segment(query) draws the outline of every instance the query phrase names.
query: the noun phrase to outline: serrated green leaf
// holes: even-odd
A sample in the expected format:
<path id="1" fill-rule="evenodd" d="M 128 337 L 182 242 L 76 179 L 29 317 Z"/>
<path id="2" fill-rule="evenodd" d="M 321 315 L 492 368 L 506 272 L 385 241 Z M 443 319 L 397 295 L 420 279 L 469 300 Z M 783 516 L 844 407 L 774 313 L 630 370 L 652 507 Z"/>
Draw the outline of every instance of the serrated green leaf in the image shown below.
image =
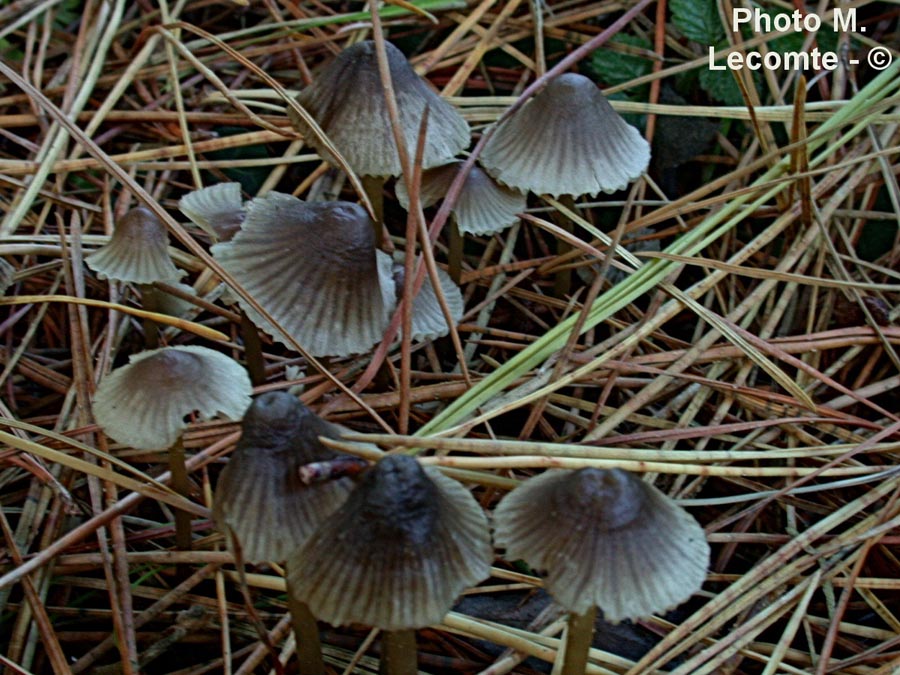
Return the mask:
<path id="1" fill-rule="evenodd" d="M 721 40 L 725 35 L 715 0 L 670 0 L 669 4 L 672 14 L 672 20 L 676 27 L 689 39 L 702 45 L 711 45 Z"/>
<path id="2" fill-rule="evenodd" d="M 593 53 L 588 67 L 605 86 L 616 86 L 649 74 L 653 66 L 653 61 L 648 58 L 608 48 L 602 48 Z M 642 49 L 653 49 L 648 40 L 630 35 L 618 35 L 610 44 L 625 45 Z"/>
<path id="3" fill-rule="evenodd" d="M 744 99 L 730 69 L 722 70 L 712 70 L 704 68 L 700 70 L 699 81 L 702 88 L 715 100 L 728 106 L 739 106 L 744 104 Z"/>

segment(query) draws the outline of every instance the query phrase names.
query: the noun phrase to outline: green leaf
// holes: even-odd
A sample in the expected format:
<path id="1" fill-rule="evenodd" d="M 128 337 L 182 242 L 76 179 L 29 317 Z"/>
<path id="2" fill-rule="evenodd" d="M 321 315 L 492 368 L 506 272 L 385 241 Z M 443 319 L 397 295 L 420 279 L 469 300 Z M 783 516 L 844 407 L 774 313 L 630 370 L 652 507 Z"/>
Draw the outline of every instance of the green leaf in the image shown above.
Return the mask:
<path id="1" fill-rule="evenodd" d="M 672 14 L 672 21 L 685 37 L 702 45 L 712 45 L 724 38 L 725 34 L 715 0 L 670 0 L 669 4 Z"/>
<path id="2" fill-rule="evenodd" d="M 699 73 L 699 81 L 702 88 L 715 100 L 728 106 L 739 106 L 744 104 L 744 100 L 740 90 L 730 69 L 722 70 L 711 70 L 707 68 L 702 68 Z"/>
<path id="3" fill-rule="evenodd" d="M 608 47 L 594 51 L 588 67 L 605 86 L 615 86 L 626 83 L 650 73 L 653 66 L 653 61 L 646 57 L 612 49 Z M 651 43 L 645 39 L 629 35 L 618 35 L 609 45 L 624 45 L 641 49 L 652 49 Z"/>

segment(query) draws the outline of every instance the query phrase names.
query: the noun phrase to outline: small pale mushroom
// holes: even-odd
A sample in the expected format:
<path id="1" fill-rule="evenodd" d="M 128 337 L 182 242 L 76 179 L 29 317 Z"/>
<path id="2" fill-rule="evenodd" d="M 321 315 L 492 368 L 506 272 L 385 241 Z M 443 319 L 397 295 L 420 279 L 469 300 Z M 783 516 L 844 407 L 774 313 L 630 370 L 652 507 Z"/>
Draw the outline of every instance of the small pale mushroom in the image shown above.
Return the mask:
<path id="1" fill-rule="evenodd" d="M 565 73 L 555 78 L 540 92 L 498 127 L 483 149 L 479 160 L 489 174 L 502 183 L 519 190 L 555 196 L 568 195 L 576 196 L 621 190 L 645 171 L 650 161 L 650 146 L 637 130 L 623 120 L 592 81 L 576 73 Z"/>
<path id="2" fill-rule="evenodd" d="M 385 649 L 388 673 L 395 674 L 415 672 L 415 629 L 440 622 L 457 596 L 466 588 L 488 577 L 492 553 L 486 516 L 467 489 L 435 468 L 423 468 L 412 456 L 387 455 L 366 472 L 343 506 L 331 515 L 292 559 L 288 577 L 297 598 L 307 603 L 316 616 L 334 625 L 360 623 L 387 630 Z"/>
<path id="3" fill-rule="evenodd" d="M 546 570 L 545 588 L 570 615 L 563 674 L 583 673 L 598 605 L 609 622 L 644 617 L 679 605 L 700 589 L 706 575 L 710 552 L 702 526 L 670 498 L 634 474 L 617 469 L 608 470 L 589 468 L 576 471 L 552 470 L 526 481 L 500 501 L 494 514 L 496 544 L 506 549 L 506 559 L 521 559 L 537 570 Z"/>
<path id="4" fill-rule="evenodd" d="M 418 342 L 435 339 L 449 334 L 449 327 L 429 275 L 426 273 L 425 281 L 413 302 L 411 321 L 411 341 Z M 454 325 L 460 321 L 464 312 L 464 301 L 460 289 L 443 269 L 438 268 L 437 273 L 439 284 Z M 405 275 L 403 265 L 395 261 L 392 270 L 398 301 L 402 297 Z"/>
<path id="5" fill-rule="evenodd" d="M 229 241 L 239 230 L 246 216 L 241 195 L 240 182 L 225 182 L 202 188 L 188 193 L 179 200 L 179 208 L 188 218 L 218 241 Z"/>
<path id="6" fill-rule="evenodd" d="M 173 282 L 185 274 L 174 266 L 168 250 L 168 234 L 165 226 L 153 212 L 144 207 L 136 207 L 128 212 L 116 222 L 115 227 L 108 243 L 85 258 L 85 262 L 100 278 L 140 284 L 151 284 L 157 281 Z"/>
<path id="7" fill-rule="evenodd" d="M 146 351 L 132 356 L 129 364 L 112 371 L 101 380 L 94 397 L 93 410 L 96 420 L 107 435 L 120 443 L 139 449 L 167 449 L 174 487 L 182 494 L 187 494 L 187 475 L 181 437 L 188 424 L 186 418 L 194 412 L 202 419 L 218 416 L 239 420 L 251 402 L 251 384 L 245 370 L 238 364 L 219 352 L 201 346 L 178 346 Z M 191 548 L 190 514 L 178 509 L 176 515 L 176 538 L 179 548 Z"/>
<path id="8" fill-rule="evenodd" d="M 519 213 L 525 212 L 526 198 L 524 193 L 498 184 L 483 170 L 476 165 L 468 173 L 459 196 L 451 210 L 460 232 L 478 235 L 491 235 L 517 223 Z M 430 206 L 443 199 L 459 171 L 463 161 L 456 161 L 449 164 L 425 171 L 422 176 L 420 199 L 423 207 Z M 405 184 L 398 182 L 396 188 L 398 201 L 404 208 L 409 209 L 409 199 Z"/>

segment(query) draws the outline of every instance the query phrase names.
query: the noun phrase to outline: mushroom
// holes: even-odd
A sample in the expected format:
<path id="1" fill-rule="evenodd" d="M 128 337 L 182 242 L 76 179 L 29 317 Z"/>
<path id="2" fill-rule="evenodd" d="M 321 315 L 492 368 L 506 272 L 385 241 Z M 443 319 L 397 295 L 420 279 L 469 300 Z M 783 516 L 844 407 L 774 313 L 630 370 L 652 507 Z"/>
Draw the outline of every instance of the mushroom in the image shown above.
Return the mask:
<path id="1" fill-rule="evenodd" d="M 300 92 L 296 100 L 313 118 L 355 172 L 362 176 L 364 188 L 375 208 L 377 221 L 382 221 L 381 205 L 384 177 L 401 175 L 402 169 L 393 134 L 373 41 L 363 41 L 348 47 L 320 71 L 314 82 Z M 423 156 L 423 168 L 438 166 L 451 160 L 470 143 L 469 126 L 455 108 L 439 96 L 423 78 L 416 74 L 401 51 L 386 41 L 385 47 L 391 80 L 396 99 L 402 133 L 410 156 L 414 156 L 421 120 L 427 108 L 428 127 Z M 289 109 L 290 122 L 304 135 L 307 142 L 329 161 L 335 161 L 297 113 Z M 375 240 L 380 244 L 380 222 Z"/>
<path id="2" fill-rule="evenodd" d="M 591 80 L 576 73 L 564 73 L 551 81 L 543 90 L 497 127 L 484 147 L 479 160 L 489 174 L 502 183 L 519 190 L 551 195 L 556 198 L 566 194 L 563 202 L 570 210 L 574 210 L 574 197 L 621 190 L 645 171 L 650 161 L 650 146 L 637 130 L 625 122 L 613 109 L 605 97 Z M 556 293 L 560 298 L 568 292 L 571 274 L 566 270 L 557 273 Z M 574 227 L 568 218 L 561 218 L 559 225 L 570 234 Z M 559 239 L 557 250 L 560 254 L 570 250 L 569 244 Z"/>
<path id="3" fill-rule="evenodd" d="M 238 420 L 250 404 L 251 385 L 245 370 L 229 358 L 213 350 L 197 346 L 178 346 L 147 351 L 131 356 L 129 364 L 114 370 L 101 380 L 94 397 L 93 408 L 95 418 L 105 433 L 116 441 L 138 449 L 156 449 L 167 448 L 173 486 L 179 494 L 188 495 L 188 482 L 181 436 L 188 423 L 185 418 L 195 411 L 201 419 L 219 415 Z M 176 510 L 176 541 L 179 548 L 190 549 L 191 543 L 190 514 Z"/>
<path id="4" fill-rule="evenodd" d="M 213 256 L 273 318 L 313 356 L 345 356 L 366 351 L 379 340 L 388 323 L 395 302 L 390 257 L 375 249 L 371 220 L 360 206 L 347 202 L 304 202 L 290 195 L 272 192 L 247 203 L 245 224 L 231 241 L 212 246 Z M 239 297 L 238 302 L 250 318 L 265 331 L 283 343 L 282 334 Z"/>
<path id="5" fill-rule="evenodd" d="M 293 396 L 284 392 L 268 392 L 257 397 L 244 415 L 241 438 L 219 478 L 215 493 L 213 515 L 217 527 L 224 532 L 231 532 L 240 545 L 243 559 L 250 562 L 283 561 L 307 540 L 320 523 L 344 502 L 353 485 L 348 478 L 309 485 L 301 481 L 298 471 L 302 465 L 312 462 L 335 459 L 339 455 L 322 444 L 318 437 L 339 438 L 342 429 L 319 418 Z M 314 619 L 305 604 L 290 602 L 302 673 L 320 673 L 324 671 L 318 632 Z"/>
<path id="6" fill-rule="evenodd" d="M 155 282 L 176 283 L 185 273 L 174 266 L 168 250 L 168 234 L 165 226 L 153 212 L 144 207 L 135 207 L 116 222 L 112 236 L 107 244 L 85 258 L 85 262 L 100 278 L 139 284 L 144 308 L 152 312 L 159 311 L 159 299 L 156 289 L 151 285 Z M 145 346 L 152 349 L 158 346 L 157 324 L 147 318 L 144 322 Z"/>
<path id="7" fill-rule="evenodd" d="M 414 458 L 403 455 L 387 455 L 366 472 L 345 503 L 325 521 L 292 558 L 288 576 L 296 597 L 307 603 L 316 616 L 334 625 L 361 623 L 384 629 L 385 670 L 392 675 L 416 673 L 414 629 L 440 622 L 460 592 L 488 576 L 492 554 L 486 517 L 467 489 L 435 468 L 423 468 Z"/>
<path id="8" fill-rule="evenodd" d="M 563 670 L 564 675 L 583 674 L 598 604 L 607 620 L 614 621 L 647 616 L 682 603 L 700 588 L 705 578 L 710 554 L 704 531 L 694 518 L 659 490 L 627 471 L 589 468 L 576 471 L 552 470 L 525 482 L 502 499 L 494 513 L 496 545 L 505 547 L 507 559 L 522 559 L 532 567 L 546 571 L 545 588 L 570 614 Z"/>
<path id="9" fill-rule="evenodd" d="M 551 81 L 543 90 L 499 126 L 485 145 L 479 160 L 489 174 L 502 183 L 519 190 L 555 196 L 566 195 L 576 196 L 621 190 L 645 171 L 650 160 L 650 146 L 637 130 L 622 119 L 591 80 L 576 73 L 564 73 Z"/>
<path id="10" fill-rule="evenodd" d="M 304 202 L 293 196 L 274 192 L 246 204 L 247 217 L 242 228 L 231 242 L 216 244 L 211 251 L 220 263 L 308 353 L 314 356 L 344 356 L 365 351 L 381 339 L 397 300 L 393 264 L 390 256 L 376 249 L 370 218 L 360 206 L 347 202 Z M 413 310 L 419 338 L 432 337 L 449 331 L 442 314 L 438 320 L 433 315 L 441 312 L 429 283 L 415 300 Z M 455 285 L 445 278 L 442 288 L 456 317 L 462 315 L 462 297 Z M 280 340 L 280 333 L 250 306 L 239 299 L 246 314 L 264 330 Z"/>
<path id="11" fill-rule="evenodd" d="M 500 231 L 518 222 L 518 214 L 525 210 L 527 201 L 525 194 L 514 189 L 499 185 L 484 171 L 479 166 L 473 166 L 467 176 L 457 199 L 451 210 L 454 218 L 450 233 L 450 247 L 449 264 L 451 277 L 457 284 L 461 280 L 462 234 L 489 235 Z M 449 164 L 425 171 L 422 175 L 420 197 L 423 208 L 429 206 L 444 198 L 462 165 L 463 161 L 455 161 Z M 396 188 L 397 199 L 405 209 L 409 209 L 409 198 L 404 183 L 398 182 Z"/>
<path id="12" fill-rule="evenodd" d="M 413 301 L 411 320 L 411 341 L 418 342 L 439 338 L 448 334 L 449 328 L 430 277 L 426 275 L 425 281 Z M 439 284 L 454 324 L 460 321 L 464 312 L 464 301 L 460 289 L 453 281 L 448 273 L 438 267 L 437 272 Z M 406 270 L 401 262 L 393 262 L 392 271 L 398 302 L 402 296 Z"/>
<path id="13" fill-rule="evenodd" d="M 179 200 L 179 209 L 193 222 L 218 241 L 229 241 L 240 229 L 246 215 L 243 206 L 240 183 L 234 182 L 227 182 L 205 187 L 188 193 Z"/>

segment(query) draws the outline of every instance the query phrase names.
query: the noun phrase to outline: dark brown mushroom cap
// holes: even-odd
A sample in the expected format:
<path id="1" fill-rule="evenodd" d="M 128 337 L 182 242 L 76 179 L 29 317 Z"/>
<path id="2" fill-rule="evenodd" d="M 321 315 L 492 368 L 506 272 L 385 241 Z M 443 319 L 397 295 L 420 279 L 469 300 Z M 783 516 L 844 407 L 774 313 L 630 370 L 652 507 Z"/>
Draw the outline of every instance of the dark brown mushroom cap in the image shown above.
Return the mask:
<path id="1" fill-rule="evenodd" d="M 368 471 L 342 507 L 328 518 L 291 560 L 288 567 L 289 583 L 298 599 L 306 603 L 316 616 L 334 625 L 361 623 L 389 630 L 416 628 L 440 622 L 460 592 L 488 576 L 492 554 L 486 517 L 466 488 L 432 468 L 424 469 L 410 456 L 388 455 Z"/>
<path id="2" fill-rule="evenodd" d="M 238 182 L 225 182 L 202 188 L 188 193 L 179 200 L 179 209 L 193 222 L 219 241 L 229 241 L 239 230 L 245 218 L 240 186 Z"/>
<path id="3" fill-rule="evenodd" d="M 567 73 L 552 80 L 545 88 L 500 126 L 486 144 L 480 156 L 480 161 L 490 175 L 502 183 L 519 190 L 555 196 L 567 194 L 576 196 L 621 190 L 645 171 L 650 160 L 650 146 L 637 130 L 622 119 L 593 82 L 579 74 Z"/>
<path id="4" fill-rule="evenodd" d="M 519 213 L 524 212 L 527 204 L 526 195 L 518 191 L 498 184 L 476 164 L 467 176 L 460 193 L 451 211 L 461 232 L 479 235 L 486 235 L 501 231 L 517 222 Z M 423 206 L 429 206 L 444 198 L 464 162 L 458 161 L 423 172 L 420 199 Z M 398 181 L 396 188 L 398 200 L 404 208 L 409 209 L 409 201 L 405 183 Z"/>
<path id="5" fill-rule="evenodd" d="M 380 340 L 395 304 L 390 257 L 376 249 L 371 221 L 361 206 L 347 202 L 304 202 L 290 195 L 271 193 L 247 203 L 245 224 L 232 240 L 212 247 L 214 258 L 313 356 L 344 356 L 365 351 Z M 253 321 L 276 339 L 282 340 L 280 333 L 240 297 L 238 302 Z"/>
<path id="6" fill-rule="evenodd" d="M 494 517 L 496 544 L 506 548 L 507 559 L 521 558 L 534 568 L 547 571 L 545 587 L 565 609 L 582 615 L 593 605 L 599 606 L 610 621 L 641 617 L 670 608 L 684 601 L 700 588 L 705 579 L 709 558 L 709 548 L 703 530 L 694 518 L 667 496 L 635 475 L 618 469 L 606 470 L 589 468 L 576 471 L 549 471 L 527 481 L 506 496 L 497 506 Z"/>
<path id="7" fill-rule="evenodd" d="M 313 83 L 298 94 L 297 101 L 315 120 L 356 173 L 361 175 L 394 176 L 402 173 L 379 74 L 374 42 L 365 41 L 349 46 L 320 72 Z M 456 110 L 431 89 L 428 83 L 414 72 L 402 52 L 390 43 L 385 43 L 388 63 L 399 112 L 400 122 L 410 158 L 414 155 L 421 119 L 427 106 L 430 113 L 423 162 L 425 168 L 444 164 L 468 146 L 470 137 L 469 126 Z M 288 110 L 292 123 L 305 137 L 305 141 L 330 161 L 334 161 L 297 113 Z"/>
<path id="8" fill-rule="evenodd" d="M 130 363 L 111 372 L 101 380 L 94 397 L 93 409 L 96 420 L 106 434 L 121 443 L 140 449 L 159 449 L 171 447 L 187 426 L 186 416 L 196 411 L 202 419 L 219 415 L 238 420 L 250 404 L 252 387 L 245 369 L 228 357 L 205 347 L 193 346 L 178 346 L 146 351 L 130 357 Z"/>
<path id="9" fill-rule="evenodd" d="M 213 516 L 218 528 L 223 531 L 230 528 L 240 543 L 244 559 L 249 562 L 281 561 L 305 542 L 319 524 L 344 501 L 352 486 L 349 478 L 307 485 L 300 480 L 298 469 L 304 464 L 336 458 L 340 455 L 323 445 L 318 437 L 339 438 L 339 428 L 321 419 L 294 397 L 284 392 L 268 392 L 256 398 L 244 416 L 242 436 L 218 480 L 215 494 Z"/>
<path id="10" fill-rule="evenodd" d="M 129 211 L 117 221 L 112 236 L 107 244 L 85 258 L 85 262 L 101 278 L 126 282 L 148 284 L 158 281 L 173 282 L 185 274 L 174 266 L 168 250 L 168 234 L 164 225 L 152 211 L 143 207 L 138 207 Z"/>

